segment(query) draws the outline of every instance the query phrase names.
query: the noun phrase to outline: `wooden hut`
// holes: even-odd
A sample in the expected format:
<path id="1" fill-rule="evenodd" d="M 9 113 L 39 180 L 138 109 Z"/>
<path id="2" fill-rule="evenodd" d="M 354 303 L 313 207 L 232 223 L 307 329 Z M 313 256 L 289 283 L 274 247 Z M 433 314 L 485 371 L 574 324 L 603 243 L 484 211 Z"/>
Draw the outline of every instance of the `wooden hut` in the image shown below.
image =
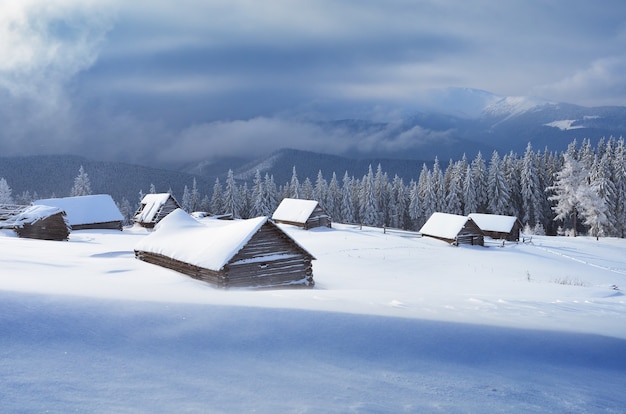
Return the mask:
<path id="1" fill-rule="evenodd" d="M 37 205 L 31 206 L 6 206 L 0 207 L 0 228 L 13 229 L 19 237 L 47 240 L 67 240 L 70 233 L 70 225 L 66 218 L 65 212 L 57 207 Z"/>
<path id="2" fill-rule="evenodd" d="M 455 245 L 464 244 L 479 245 L 484 246 L 484 234 L 475 222 L 469 217 L 445 213 L 434 212 L 420 230 L 421 235 L 442 240 Z"/>
<path id="3" fill-rule="evenodd" d="M 498 240 L 519 241 L 520 233 L 522 228 L 522 224 L 517 217 L 511 216 L 488 214 L 473 213 L 468 216 L 477 224 L 484 234 L 484 235 Z"/>
<path id="4" fill-rule="evenodd" d="M 57 198 L 43 199 L 33 202 L 34 205 L 46 205 L 60 208 L 67 214 L 67 218 L 72 230 L 101 229 L 122 230 L 124 218 L 111 196 L 107 194 L 100 194 L 96 195 L 91 195 Z"/>
<path id="5" fill-rule="evenodd" d="M 327 212 L 323 209 L 317 201 L 312 200 L 285 198 L 279 205 L 272 216 L 272 220 L 278 223 L 282 223 L 289 224 L 304 228 L 306 230 L 316 227 L 331 227 L 331 218 Z"/>
<path id="6" fill-rule="evenodd" d="M 155 231 L 143 239 L 135 248 L 135 257 L 141 260 L 177 271 L 220 288 L 310 288 L 314 286 L 311 261 L 315 258 L 265 216 L 247 220 L 225 221 L 216 219 L 201 223 L 179 208 L 165 218 L 155 227 Z"/>
<path id="7" fill-rule="evenodd" d="M 148 194 L 144 196 L 136 213 L 133 218 L 133 222 L 147 228 L 152 228 L 164 218 L 173 211 L 181 207 L 172 195 L 168 193 L 159 193 L 157 194 Z"/>

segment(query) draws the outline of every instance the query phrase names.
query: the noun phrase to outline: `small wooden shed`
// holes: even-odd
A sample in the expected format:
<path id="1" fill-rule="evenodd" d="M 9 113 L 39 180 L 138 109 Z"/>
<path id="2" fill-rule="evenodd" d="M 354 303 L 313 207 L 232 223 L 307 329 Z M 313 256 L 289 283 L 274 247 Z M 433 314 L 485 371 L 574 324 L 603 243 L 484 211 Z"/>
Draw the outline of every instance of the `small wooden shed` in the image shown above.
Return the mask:
<path id="1" fill-rule="evenodd" d="M 331 227 L 332 221 L 330 216 L 320 205 L 317 201 L 313 200 L 285 198 L 281 202 L 272 216 L 272 220 L 278 223 L 282 223 L 289 224 L 304 228 L 306 230 L 317 227 Z"/>
<path id="2" fill-rule="evenodd" d="M 517 217 L 513 216 L 498 215 L 490 214 L 473 213 L 468 216 L 477 224 L 484 234 L 484 235 L 498 240 L 519 241 L 520 233 L 522 228 L 522 224 Z"/>
<path id="3" fill-rule="evenodd" d="M 156 194 L 148 194 L 144 196 L 136 213 L 133 218 L 133 222 L 138 224 L 143 227 L 152 228 L 164 218 L 173 211 L 181 207 L 180 205 L 172 195 L 168 193 L 158 193 Z"/>
<path id="4" fill-rule="evenodd" d="M 124 218 L 111 196 L 107 194 L 98 194 L 96 195 L 91 195 L 57 198 L 43 199 L 33 202 L 34 205 L 45 205 L 57 207 L 65 211 L 67 215 L 67 219 L 73 230 L 100 229 L 122 230 Z"/>
<path id="5" fill-rule="evenodd" d="M 419 231 L 422 235 L 442 240 L 455 245 L 464 244 L 477 245 L 484 246 L 484 235 L 482 231 L 478 226 L 471 218 L 465 216 L 436 212 L 435 211 Z"/>
<path id="6" fill-rule="evenodd" d="M 64 211 L 56 207 L 50 206 L 35 205 L 31 206 L 4 206 L 0 207 L 0 228 L 13 229 L 19 237 L 47 240 L 67 240 L 71 230 Z"/>
<path id="7" fill-rule="evenodd" d="M 315 258 L 270 220 L 266 216 L 245 220 L 225 221 L 216 219 L 201 223 L 179 208 L 165 218 L 155 227 L 155 231 L 143 239 L 135 248 L 135 256 L 140 260 L 177 271 L 220 288 L 310 288 L 314 286 L 312 262 Z"/>

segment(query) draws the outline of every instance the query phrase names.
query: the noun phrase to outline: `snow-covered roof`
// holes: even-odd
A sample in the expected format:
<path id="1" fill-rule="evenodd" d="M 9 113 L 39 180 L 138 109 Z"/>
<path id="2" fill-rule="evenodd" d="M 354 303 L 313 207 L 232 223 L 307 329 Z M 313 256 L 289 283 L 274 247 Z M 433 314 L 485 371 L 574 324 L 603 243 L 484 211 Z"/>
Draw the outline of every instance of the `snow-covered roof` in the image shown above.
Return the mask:
<path id="1" fill-rule="evenodd" d="M 142 198 L 141 204 L 146 206 L 135 216 L 135 220 L 141 222 L 152 222 L 159 210 L 167 201 L 172 195 L 168 193 L 158 193 L 156 194 L 147 194 Z"/>
<path id="2" fill-rule="evenodd" d="M 34 205 L 29 207 L 11 220 L 11 224 L 17 227 L 21 227 L 25 224 L 31 224 L 37 221 L 54 215 L 59 213 L 63 213 L 63 210 L 57 207 L 44 205 Z"/>
<path id="3" fill-rule="evenodd" d="M 313 200 L 285 198 L 279 205 L 272 216 L 272 220 L 288 221 L 290 222 L 305 223 L 309 218 L 318 204 L 318 201 Z"/>
<path id="4" fill-rule="evenodd" d="M 454 239 L 465 225 L 468 221 L 468 217 L 446 213 L 434 212 L 420 230 L 420 233 L 433 236 L 449 239 Z"/>
<path id="5" fill-rule="evenodd" d="M 239 252 L 268 219 L 267 217 L 258 217 L 253 219 L 232 221 L 227 223 L 222 221 L 216 226 L 208 226 L 195 219 L 181 209 L 176 209 L 157 224 L 154 232 L 143 239 L 135 246 L 135 250 L 164 255 L 173 259 L 200 267 L 217 271 L 221 270 L 228 261 Z"/>
<path id="6" fill-rule="evenodd" d="M 107 194 L 99 194 L 97 195 L 91 195 L 59 198 L 41 199 L 33 202 L 34 205 L 44 205 L 57 207 L 65 211 L 67 215 L 67 220 L 70 225 L 77 225 L 109 222 L 116 221 L 123 221 L 123 217 L 111 196 Z"/>
<path id="7" fill-rule="evenodd" d="M 518 219 L 514 216 L 510 216 L 489 214 L 475 213 L 471 213 L 468 217 L 472 219 L 478 226 L 481 230 L 507 233 L 511 231 L 514 227 L 515 223 Z"/>

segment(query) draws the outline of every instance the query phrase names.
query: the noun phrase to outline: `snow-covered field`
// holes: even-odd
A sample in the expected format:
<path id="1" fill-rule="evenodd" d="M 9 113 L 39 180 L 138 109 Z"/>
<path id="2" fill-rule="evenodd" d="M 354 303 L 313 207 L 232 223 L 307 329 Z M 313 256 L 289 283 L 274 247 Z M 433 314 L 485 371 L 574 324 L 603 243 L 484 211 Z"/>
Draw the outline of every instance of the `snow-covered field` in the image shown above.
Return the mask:
<path id="1" fill-rule="evenodd" d="M 13 231 L 0 230 L 0 412 L 170 413 L 175 412 L 205 413 L 280 412 L 311 413 L 486 412 L 623 413 L 626 407 L 626 240 L 534 236 L 531 243 L 458 247 L 404 233 L 342 225 L 309 231 L 280 226 L 314 255 L 314 290 L 222 291 L 172 271 L 133 259 L 133 247 L 147 234 L 145 230 L 71 232 L 68 243 L 15 238 Z"/>

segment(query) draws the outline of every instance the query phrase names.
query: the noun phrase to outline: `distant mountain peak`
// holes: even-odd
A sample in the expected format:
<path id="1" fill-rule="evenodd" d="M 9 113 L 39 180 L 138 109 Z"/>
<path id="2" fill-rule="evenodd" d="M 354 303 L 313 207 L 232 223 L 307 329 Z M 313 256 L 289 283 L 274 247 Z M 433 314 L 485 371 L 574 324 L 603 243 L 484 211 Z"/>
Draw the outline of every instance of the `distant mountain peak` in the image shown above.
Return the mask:
<path id="1" fill-rule="evenodd" d="M 484 107 L 481 114 L 483 116 L 501 117 L 508 118 L 527 112 L 546 105 L 557 105 L 553 102 L 536 98 L 524 96 L 510 96 L 506 97 L 501 97 L 499 100 Z"/>

